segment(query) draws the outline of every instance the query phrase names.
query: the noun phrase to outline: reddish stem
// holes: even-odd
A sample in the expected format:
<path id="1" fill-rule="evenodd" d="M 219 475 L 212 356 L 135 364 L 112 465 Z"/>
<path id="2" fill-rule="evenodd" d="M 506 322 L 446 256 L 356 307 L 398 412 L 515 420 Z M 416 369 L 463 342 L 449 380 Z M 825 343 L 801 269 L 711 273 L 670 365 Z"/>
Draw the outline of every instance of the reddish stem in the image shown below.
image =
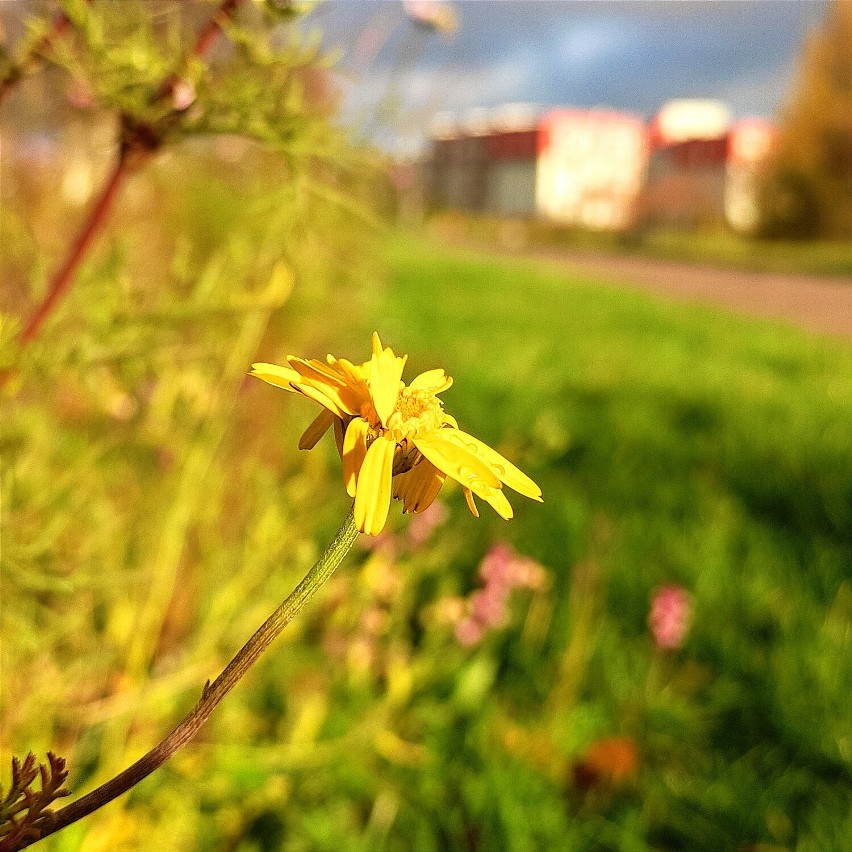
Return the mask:
<path id="1" fill-rule="evenodd" d="M 224 0 L 217 11 L 210 19 L 198 35 L 190 56 L 194 58 L 203 58 L 209 50 L 225 24 L 233 15 L 238 5 L 241 0 Z M 156 102 L 169 96 L 173 91 L 180 78 L 179 73 L 174 73 L 164 81 L 152 99 Z"/>
<path id="2" fill-rule="evenodd" d="M 102 229 L 124 179 L 132 169 L 127 156 L 127 149 L 123 146 L 115 167 L 101 193 L 83 228 L 72 245 L 64 263 L 54 276 L 44 299 L 30 317 L 20 336 L 21 347 L 30 343 L 38 334 L 42 325 L 60 299 L 68 289 L 81 262 L 98 232 Z M 217 11 L 200 32 L 197 38 L 191 55 L 197 58 L 203 57 L 211 47 L 216 37 L 221 31 L 226 21 L 232 17 L 241 0 L 223 0 Z M 46 45 L 69 25 L 67 16 L 61 15 L 65 22 L 56 19 L 52 32 L 46 36 L 42 43 Z M 171 75 L 159 89 L 155 99 L 168 96 L 172 91 L 178 79 L 177 75 Z M 0 387 L 4 382 L 6 376 L 0 374 Z"/>
<path id="3" fill-rule="evenodd" d="M 102 228 L 123 182 L 129 171 L 126 158 L 122 151 L 112 172 L 88 218 L 71 247 L 64 262 L 54 276 L 43 300 L 31 315 L 20 336 L 21 345 L 25 346 L 37 336 L 42 325 L 57 302 L 68 289 L 81 262 L 96 235 Z"/>
<path id="4" fill-rule="evenodd" d="M 217 12 L 208 22 L 198 36 L 192 55 L 197 58 L 203 57 L 211 47 L 213 42 L 222 29 L 224 25 L 232 16 L 241 0 L 224 0 Z"/>

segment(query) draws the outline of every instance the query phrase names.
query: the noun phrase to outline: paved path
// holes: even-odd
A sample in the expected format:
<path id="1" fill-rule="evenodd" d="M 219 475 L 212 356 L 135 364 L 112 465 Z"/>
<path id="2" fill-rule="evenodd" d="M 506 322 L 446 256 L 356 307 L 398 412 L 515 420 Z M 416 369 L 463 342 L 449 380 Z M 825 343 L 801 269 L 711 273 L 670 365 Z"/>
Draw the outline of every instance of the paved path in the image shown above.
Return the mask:
<path id="1" fill-rule="evenodd" d="M 678 299 L 717 304 L 743 313 L 787 321 L 817 332 L 852 339 L 852 278 L 753 272 L 703 267 L 627 255 L 610 255 L 550 249 L 532 249 L 527 255 L 561 267 L 572 267 L 590 276 L 660 293 Z"/>

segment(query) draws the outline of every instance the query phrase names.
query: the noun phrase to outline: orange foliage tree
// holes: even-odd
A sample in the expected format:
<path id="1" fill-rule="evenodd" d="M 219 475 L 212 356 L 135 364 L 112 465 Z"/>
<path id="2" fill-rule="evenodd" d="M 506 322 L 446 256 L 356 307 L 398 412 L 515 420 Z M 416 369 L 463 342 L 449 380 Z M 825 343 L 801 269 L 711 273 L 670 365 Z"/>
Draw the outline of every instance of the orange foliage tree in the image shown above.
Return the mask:
<path id="1" fill-rule="evenodd" d="M 827 10 L 824 23 L 809 35 L 803 50 L 798 76 L 782 118 L 779 146 L 767 176 L 764 207 L 765 215 L 764 228 L 768 236 L 829 237 L 852 237 L 852 3 L 835 0 Z"/>

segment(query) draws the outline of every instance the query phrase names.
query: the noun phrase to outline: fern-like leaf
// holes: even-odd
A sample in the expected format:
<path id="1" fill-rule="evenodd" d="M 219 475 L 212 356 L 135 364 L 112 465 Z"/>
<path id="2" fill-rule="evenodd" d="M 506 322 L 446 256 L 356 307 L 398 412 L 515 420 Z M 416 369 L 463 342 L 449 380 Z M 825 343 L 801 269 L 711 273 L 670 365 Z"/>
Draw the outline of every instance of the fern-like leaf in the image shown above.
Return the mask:
<path id="1" fill-rule="evenodd" d="M 47 763 L 37 764 L 35 756 L 31 751 L 23 761 L 16 757 L 12 758 L 11 784 L 7 794 L 0 785 L 0 852 L 14 852 L 25 841 L 37 840 L 41 835 L 41 829 L 52 820 L 53 812 L 48 808 L 54 801 L 70 794 L 63 786 L 68 774 L 65 760 L 51 752 L 47 752 Z M 32 789 L 37 777 L 40 783 L 40 790 Z"/>

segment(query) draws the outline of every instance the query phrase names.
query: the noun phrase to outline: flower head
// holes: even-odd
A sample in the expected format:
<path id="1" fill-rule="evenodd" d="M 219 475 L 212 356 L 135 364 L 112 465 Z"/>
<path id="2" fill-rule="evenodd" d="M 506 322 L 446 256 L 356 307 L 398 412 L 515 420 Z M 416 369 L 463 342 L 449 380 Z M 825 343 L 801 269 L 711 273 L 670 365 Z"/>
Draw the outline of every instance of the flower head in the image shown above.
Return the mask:
<path id="1" fill-rule="evenodd" d="M 333 428 L 343 467 L 344 482 L 348 493 L 355 498 L 355 520 L 360 531 L 376 536 L 385 525 L 392 495 L 403 502 L 404 512 L 422 512 L 433 503 L 447 476 L 461 483 L 471 512 L 478 517 L 474 494 L 489 503 L 504 519 L 512 518 L 512 509 L 502 490 L 504 484 L 523 495 L 541 502 L 541 491 L 535 483 L 501 455 L 471 435 L 459 430 L 456 420 L 443 411 L 443 404 L 437 395 L 451 386 L 453 380 L 438 368 L 419 374 L 407 386 L 401 379 L 407 356 L 399 357 L 374 334 L 371 360 L 359 365 L 329 355 L 325 362 L 288 356 L 288 367 L 262 363 L 253 364 L 251 374 L 273 385 L 305 395 L 323 406 L 298 443 L 301 449 L 311 449 L 329 428 Z"/>
<path id="2" fill-rule="evenodd" d="M 545 569 L 533 560 L 521 556 L 505 543 L 496 543 L 487 553 L 480 564 L 479 575 L 482 585 L 466 601 L 466 615 L 456 625 L 455 633 L 460 644 L 469 647 L 478 643 L 489 631 L 503 627 L 508 617 L 508 605 L 511 594 L 515 588 L 541 589 L 546 581 Z"/>
<path id="3" fill-rule="evenodd" d="M 682 645 L 690 625 L 692 610 L 691 599 L 687 591 L 680 586 L 670 585 L 657 589 L 653 595 L 649 617 L 649 623 L 655 643 L 660 649 L 676 649 Z"/>

